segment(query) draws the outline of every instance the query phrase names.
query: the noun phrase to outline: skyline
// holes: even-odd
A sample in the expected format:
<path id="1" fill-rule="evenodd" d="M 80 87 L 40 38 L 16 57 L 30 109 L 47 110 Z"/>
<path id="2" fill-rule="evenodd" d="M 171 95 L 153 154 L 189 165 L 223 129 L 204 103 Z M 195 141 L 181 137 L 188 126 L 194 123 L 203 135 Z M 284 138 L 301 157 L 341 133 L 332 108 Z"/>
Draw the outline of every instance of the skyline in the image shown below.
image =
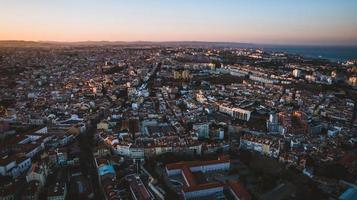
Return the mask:
<path id="1" fill-rule="evenodd" d="M 22 2 L 17 0 L 8 2 L 0 0 L 0 40 L 53 41 L 67 42 L 90 41 L 190 41 L 225 42 L 236 42 L 262 44 L 295 45 L 332 45 L 353 46 L 357 45 L 357 15 L 354 11 L 357 7 L 357 2 L 352 0 L 339 1 L 335 0 L 317 0 L 312 2 L 305 0 L 299 1 L 285 0 L 278 0 L 271 2 L 256 0 L 247 2 L 227 0 L 223 1 L 179 1 L 175 0 L 167 1 L 160 0 L 150 1 L 139 0 L 131 1 L 116 1 L 108 0 L 99 2 L 79 0 L 73 3 L 69 1 L 55 1 L 47 2 L 43 0 L 35 0 Z"/>

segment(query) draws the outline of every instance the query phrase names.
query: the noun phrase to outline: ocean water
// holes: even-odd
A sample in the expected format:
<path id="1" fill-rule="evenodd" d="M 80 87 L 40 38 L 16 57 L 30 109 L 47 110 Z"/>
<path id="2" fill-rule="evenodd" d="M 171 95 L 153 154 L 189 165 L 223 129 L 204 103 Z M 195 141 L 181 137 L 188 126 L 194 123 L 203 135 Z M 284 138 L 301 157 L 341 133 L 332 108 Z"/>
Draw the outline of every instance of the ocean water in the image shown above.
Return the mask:
<path id="1" fill-rule="evenodd" d="M 266 51 L 271 52 L 286 52 L 290 54 L 295 54 L 311 58 L 318 58 L 327 59 L 334 62 L 342 62 L 347 60 L 356 59 L 357 59 L 357 46 L 351 47 L 346 47 L 324 46 L 276 46 L 270 45 L 272 46 L 265 46 L 261 47 Z"/>

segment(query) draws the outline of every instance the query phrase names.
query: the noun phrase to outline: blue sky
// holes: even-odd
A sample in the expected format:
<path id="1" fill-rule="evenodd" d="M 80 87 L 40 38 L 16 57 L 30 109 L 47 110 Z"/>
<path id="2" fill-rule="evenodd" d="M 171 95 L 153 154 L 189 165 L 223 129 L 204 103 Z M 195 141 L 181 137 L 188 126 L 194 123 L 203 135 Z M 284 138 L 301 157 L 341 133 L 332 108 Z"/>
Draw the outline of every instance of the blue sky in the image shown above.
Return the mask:
<path id="1" fill-rule="evenodd" d="M 278 44 L 326 44 L 357 45 L 357 0 L 351 0 L 218 0 L 9 0 L 0 0 L 0 39 L 44 40 L 67 41 L 101 40 L 122 41 L 150 40 L 155 41 L 197 40 L 204 41 L 227 41 L 261 43 Z"/>

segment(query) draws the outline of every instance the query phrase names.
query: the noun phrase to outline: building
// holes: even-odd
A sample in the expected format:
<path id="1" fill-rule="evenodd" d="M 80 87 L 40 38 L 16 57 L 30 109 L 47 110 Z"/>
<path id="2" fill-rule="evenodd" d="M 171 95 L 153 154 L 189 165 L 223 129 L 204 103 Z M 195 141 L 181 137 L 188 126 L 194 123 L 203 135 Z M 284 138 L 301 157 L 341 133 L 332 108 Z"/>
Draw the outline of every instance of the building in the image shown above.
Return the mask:
<path id="1" fill-rule="evenodd" d="M 332 127 L 328 129 L 327 134 L 329 137 L 333 137 L 337 135 L 341 132 L 342 128 L 340 127 L 335 127 L 337 126 L 333 127 Z"/>
<path id="2" fill-rule="evenodd" d="M 43 187 L 45 185 L 47 177 L 49 173 L 49 170 L 47 166 L 48 165 L 36 163 L 34 164 L 33 164 L 31 168 L 27 173 L 26 178 L 27 182 L 34 181 L 38 181 L 40 185 L 40 187 Z"/>
<path id="3" fill-rule="evenodd" d="M 266 123 L 267 125 L 267 130 L 269 134 L 273 134 L 281 132 L 279 130 L 279 125 L 278 118 L 276 113 L 271 113 L 269 116 L 269 118 Z"/>
<path id="4" fill-rule="evenodd" d="M 279 112 L 278 115 L 279 123 L 280 127 L 280 131 L 284 134 L 288 133 L 293 134 L 306 134 L 309 132 L 308 119 L 306 113 L 299 111 L 295 111 L 291 113 L 285 112 Z"/>
<path id="5" fill-rule="evenodd" d="M 95 158 L 106 157 L 104 156 L 111 155 L 111 151 L 110 148 L 105 145 L 101 145 L 96 147 L 93 149 L 93 154 Z"/>
<path id="6" fill-rule="evenodd" d="M 109 123 L 105 121 L 103 121 L 97 124 L 97 129 L 106 130 L 110 129 L 109 128 Z"/>
<path id="7" fill-rule="evenodd" d="M 249 121 L 251 116 L 251 111 L 246 110 L 244 109 L 232 107 L 229 107 L 224 105 L 220 105 L 219 107 L 219 111 L 223 113 L 227 114 L 236 119 L 244 120 L 245 121 Z"/>
<path id="8" fill-rule="evenodd" d="M 207 183 L 199 184 L 196 181 L 192 173 L 197 172 L 207 173 L 215 171 L 228 170 L 230 169 L 230 161 L 228 157 L 222 156 L 217 159 L 218 160 L 200 161 L 183 162 L 167 164 L 165 168 L 167 176 L 182 175 L 185 182 L 182 191 L 182 195 L 184 199 L 194 199 L 214 195 L 218 193 L 222 193 L 224 188 L 224 184 L 215 181 Z"/>
<path id="9" fill-rule="evenodd" d="M 255 75 L 249 75 L 249 79 L 251 79 L 253 81 L 262 83 L 267 84 L 273 84 L 277 82 L 276 80 L 270 79 L 269 78 Z"/>
<path id="10" fill-rule="evenodd" d="M 98 172 L 99 176 L 105 176 L 106 174 L 110 174 L 114 176 L 115 176 L 115 171 L 112 165 L 108 164 L 101 164 L 98 168 Z"/>
<path id="11" fill-rule="evenodd" d="M 7 156 L 5 157 L 0 159 L 0 175 L 5 176 L 9 176 L 16 177 L 20 175 L 26 171 L 31 167 L 31 158 L 30 158 L 23 156 L 19 157 L 15 156 Z"/>
<path id="12" fill-rule="evenodd" d="M 106 178 L 102 180 L 102 189 L 105 196 L 105 200 L 109 200 L 122 199 L 120 195 L 118 186 L 115 180 L 108 178 Z"/>
<path id="13" fill-rule="evenodd" d="M 173 73 L 174 80 L 175 79 L 181 79 L 186 80 L 191 78 L 190 74 L 188 70 L 178 71 L 175 70 Z"/>
<path id="14" fill-rule="evenodd" d="M 218 193 L 222 193 L 224 189 L 224 184 L 217 182 L 213 182 L 211 183 L 203 184 L 195 186 L 185 188 L 182 190 L 182 194 L 184 199 L 194 199 L 208 197 L 214 195 L 215 195 Z"/>
<path id="15" fill-rule="evenodd" d="M 293 76 L 296 78 L 300 78 L 302 74 L 302 71 L 299 69 L 294 69 L 293 72 Z"/>
<path id="16" fill-rule="evenodd" d="M 357 77 L 355 76 L 351 76 L 353 77 L 349 77 L 348 82 L 348 84 L 354 87 L 356 87 L 357 85 Z"/>
<path id="17" fill-rule="evenodd" d="M 218 160 L 201 161 L 181 162 L 177 163 L 167 164 L 165 168 L 166 172 L 169 176 L 176 175 L 182 173 L 183 167 L 187 166 L 189 170 L 193 172 L 199 172 L 206 173 L 212 171 L 225 170 L 229 170 L 230 166 L 230 160 L 226 157 L 222 156 L 217 159 Z"/>
<path id="18" fill-rule="evenodd" d="M 17 163 L 17 168 L 20 174 L 21 174 L 28 170 L 31 166 L 31 158 L 25 157 L 19 157 L 19 159 L 18 157 L 16 161 Z"/>
<path id="19" fill-rule="evenodd" d="M 11 157 L 0 158 L 0 174 L 3 176 L 9 175 L 10 176 L 15 176 L 17 175 L 16 170 L 16 160 Z"/>
<path id="20" fill-rule="evenodd" d="M 197 123 L 193 125 L 193 129 L 197 134 L 199 139 L 204 139 L 209 138 L 209 123 L 207 122 L 203 122 L 201 123 Z"/>
<path id="21" fill-rule="evenodd" d="M 240 142 L 240 148 L 256 151 L 257 152 L 271 157 L 278 158 L 280 150 L 280 140 L 271 137 L 265 136 L 258 136 L 251 134 L 246 134 L 241 137 Z"/>
<path id="22" fill-rule="evenodd" d="M 146 187 L 139 176 L 134 174 L 130 174 L 125 177 L 126 181 L 128 182 L 132 198 L 135 200 L 153 200 L 155 199 L 153 195 L 151 193 Z"/>
<path id="23" fill-rule="evenodd" d="M 252 198 L 248 191 L 245 188 L 240 182 L 236 181 L 228 181 L 229 189 L 229 190 L 234 198 L 236 200 L 251 200 Z"/>
<path id="24" fill-rule="evenodd" d="M 351 187 L 349 188 L 340 195 L 338 199 L 341 200 L 353 200 L 357 199 L 357 189 L 353 187 Z"/>
<path id="25" fill-rule="evenodd" d="M 30 158 L 34 157 L 36 155 L 45 148 L 45 146 L 43 142 L 39 142 L 37 141 L 32 143 L 26 144 L 22 144 L 22 149 L 24 149 L 26 156 Z"/>
<path id="26" fill-rule="evenodd" d="M 60 182 L 56 182 L 55 185 L 51 185 L 48 189 L 47 196 L 47 200 L 65 200 L 67 192 L 67 186 L 65 182 L 63 181 L 58 181 Z"/>

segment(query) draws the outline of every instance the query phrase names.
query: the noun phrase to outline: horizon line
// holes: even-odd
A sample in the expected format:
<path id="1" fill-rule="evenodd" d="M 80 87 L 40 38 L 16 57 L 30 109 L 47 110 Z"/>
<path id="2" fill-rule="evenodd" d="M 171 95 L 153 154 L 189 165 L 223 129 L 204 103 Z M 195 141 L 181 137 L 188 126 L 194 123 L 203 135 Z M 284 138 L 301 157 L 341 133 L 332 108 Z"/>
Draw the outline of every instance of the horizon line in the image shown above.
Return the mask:
<path id="1" fill-rule="evenodd" d="M 295 43 L 260 43 L 250 42 L 228 41 L 216 41 L 194 40 L 168 40 L 164 41 L 150 40 L 91 40 L 71 41 L 49 40 L 31 40 L 11 39 L 0 39 L 0 42 L 25 42 L 46 43 L 69 43 L 67 44 L 76 43 L 91 43 L 89 42 L 96 43 L 104 42 L 109 43 L 120 43 L 118 42 L 127 43 L 139 43 L 141 42 L 146 43 L 144 42 L 151 43 L 183 43 L 187 42 L 198 43 L 219 43 L 234 44 L 255 45 L 276 46 L 309 46 L 320 47 L 318 46 L 325 47 L 357 47 L 357 43 L 355 44 L 313 44 L 303 43 L 299 44 Z"/>

